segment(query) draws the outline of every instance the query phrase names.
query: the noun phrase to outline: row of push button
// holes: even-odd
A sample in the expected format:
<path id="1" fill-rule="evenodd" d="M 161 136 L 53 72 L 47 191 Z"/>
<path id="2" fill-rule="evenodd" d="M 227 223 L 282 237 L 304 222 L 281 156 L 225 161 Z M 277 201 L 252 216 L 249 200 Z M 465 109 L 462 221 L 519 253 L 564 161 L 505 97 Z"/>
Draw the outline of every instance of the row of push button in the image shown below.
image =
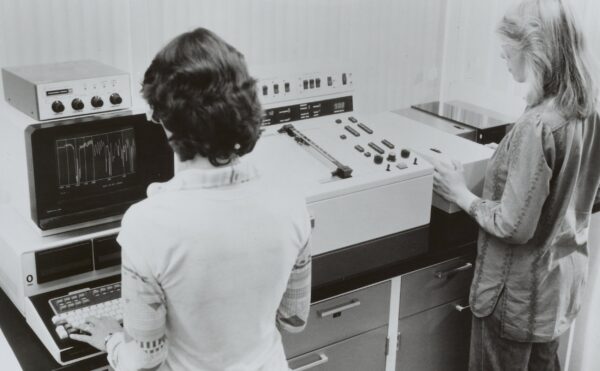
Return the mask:
<path id="1" fill-rule="evenodd" d="M 274 84 L 273 87 L 273 92 L 274 94 L 278 94 L 280 93 L 280 89 L 279 84 Z M 262 95 L 264 96 L 268 95 L 268 93 L 269 89 L 267 85 L 263 85 L 262 88 Z M 290 91 L 290 84 L 291 83 L 288 82 L 284 83 L 284 89 L 285 93 L 289 93 Z"/>

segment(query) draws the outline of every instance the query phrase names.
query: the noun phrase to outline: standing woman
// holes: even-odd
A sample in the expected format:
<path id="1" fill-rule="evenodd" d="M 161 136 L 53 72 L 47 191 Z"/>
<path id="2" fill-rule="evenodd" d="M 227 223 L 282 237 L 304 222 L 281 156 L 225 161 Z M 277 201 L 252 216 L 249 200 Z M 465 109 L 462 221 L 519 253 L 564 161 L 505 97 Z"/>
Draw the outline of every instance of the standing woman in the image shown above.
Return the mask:
<path id="1" fill-rule="evenodd" d="M 561 370 L 557 355 L 558 337 L 568 329 L 580 307 L 586 279 L 588 258 L 587 237 L 592 207 L 600 182 L 600 122 L 596 109 L 598 89 L 583 36 L 564 0 L 523 0 L 505 15 L 498 28 L 503 45 L 503 56 L 515 80 L 530 83 L 527 109 L 499 145 L 489 164 L 482 197 L 478 198 L 466 188 L 460 165 L 436 164 L 434 186 L 436 191 L 468 212 L 480 226 L 475 274 L 471 288 L 470 303 L 473 314 L 470 360 L 470 370 L 489 371 L 544 371 Z"/>
<path id="2" fill-rule="evenodd" d="M 279 330 L 298 332 L 305 326 L 310 305 L 311 260 L 308 242 L 311 228 L 304 197 L 270 185 L 243 156 L 252 151 L 259 137 L 262 112 L 256 93 L 255 80 L 249 76 L 243 55 L 212 32 L 201 28 L 176 37 L 158 53 L 145 73 L 142 92 L 152 109 L 151 120 L 164 126 L 171 146 L 178 156 L 177 173 L 170 182 L 149 186 L 147 199 L 132 206 L 125 214 L 118 240 L 122 248 L 123 329 L 116 321 L 106 318 L 90 318 L 83 329 L 91 335 L 71 335 L 74 339 L 84 341 L 108 353 L 108 361 L 115 370 L 231 371 L 279 371 L 288 370 Z"/>

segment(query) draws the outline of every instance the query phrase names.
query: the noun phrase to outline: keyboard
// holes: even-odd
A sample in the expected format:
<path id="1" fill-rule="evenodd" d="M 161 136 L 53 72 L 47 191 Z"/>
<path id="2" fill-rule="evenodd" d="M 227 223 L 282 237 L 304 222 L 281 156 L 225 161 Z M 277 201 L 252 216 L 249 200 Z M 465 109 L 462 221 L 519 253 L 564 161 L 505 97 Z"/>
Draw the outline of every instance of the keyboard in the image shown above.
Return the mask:
<path id="1" fill-rule="evenodd" d="M 55 314 L 52 318 L 52 322 L 56 327 L 56 332 L 60 339 L 67 339 L 71 333 L 85 333 L 86 326 L 85 323 L 86 319 L 93 316 L 98 317 L 112 317 L 122 323 L 123 315 L 121 293 L 121 283 L 119 282 L 91 288 L 87 288 L 72 292 L 67 295 L 50 299 L 49 303 Z M 84 331 L 80 331 L 77 327 L 82 327 Z"/>

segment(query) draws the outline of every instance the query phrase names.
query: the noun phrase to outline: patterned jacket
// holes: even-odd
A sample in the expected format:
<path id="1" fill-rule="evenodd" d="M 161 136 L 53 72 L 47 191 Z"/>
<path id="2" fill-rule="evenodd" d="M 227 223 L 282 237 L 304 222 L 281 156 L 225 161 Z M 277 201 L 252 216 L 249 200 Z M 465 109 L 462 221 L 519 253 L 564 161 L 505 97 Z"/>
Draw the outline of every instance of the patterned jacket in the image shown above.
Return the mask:
<path id="1" fill-rule="evenodd" d="M 492 314 L 500 320 L 502 336 L 515 341 L 540 342 L 551 341 L 567 330 L 579 310 L 587 274 L 588 256 L 587 239 L 592 207 L 600 182 L 600 120 L 597 115 L 587 120 L 565 120 L 548 101 L 537 106 L 528 108 L 499 145 L 488 167 L 482 198 L 473 202 L 468 211 L 481 227 L 478 243 L 478 253 L 470 297 L 471 307 L 475 316 L 484 317 Z"/>

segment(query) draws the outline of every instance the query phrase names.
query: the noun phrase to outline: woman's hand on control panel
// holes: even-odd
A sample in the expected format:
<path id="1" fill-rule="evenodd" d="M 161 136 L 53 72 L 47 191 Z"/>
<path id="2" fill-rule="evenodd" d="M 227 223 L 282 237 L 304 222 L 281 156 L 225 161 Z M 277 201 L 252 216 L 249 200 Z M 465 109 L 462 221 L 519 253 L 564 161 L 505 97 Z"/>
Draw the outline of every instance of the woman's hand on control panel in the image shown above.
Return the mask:
<path id="1" fill-rule="evenodd" d="M 85 323 L 77 328 L 82 331 L 90 334 L 91 335 L 79 334 L 71 334 L 70 338 L 74 340 L 85 342 L 102 351 L 106 351 L 106 342 L 109 336 L 115 333 L 124 331 L 118 320 L 108 317 L 96 318 L 98 317 L 90 317 L 85 322 Z"/>
<path id="2" fill-rule="evenodd" d="M 471 192 L 466 185 L 463 166 L 459 161 L 451 161 L 451 162 L 430 158 L 429 160 L 435 167 L 434 176 L 433 188 L 435 192 L 448 201 L 456 204 L 463 209 L 467 210 L 472 202 L 477 197 L 471 193 Z"/>

